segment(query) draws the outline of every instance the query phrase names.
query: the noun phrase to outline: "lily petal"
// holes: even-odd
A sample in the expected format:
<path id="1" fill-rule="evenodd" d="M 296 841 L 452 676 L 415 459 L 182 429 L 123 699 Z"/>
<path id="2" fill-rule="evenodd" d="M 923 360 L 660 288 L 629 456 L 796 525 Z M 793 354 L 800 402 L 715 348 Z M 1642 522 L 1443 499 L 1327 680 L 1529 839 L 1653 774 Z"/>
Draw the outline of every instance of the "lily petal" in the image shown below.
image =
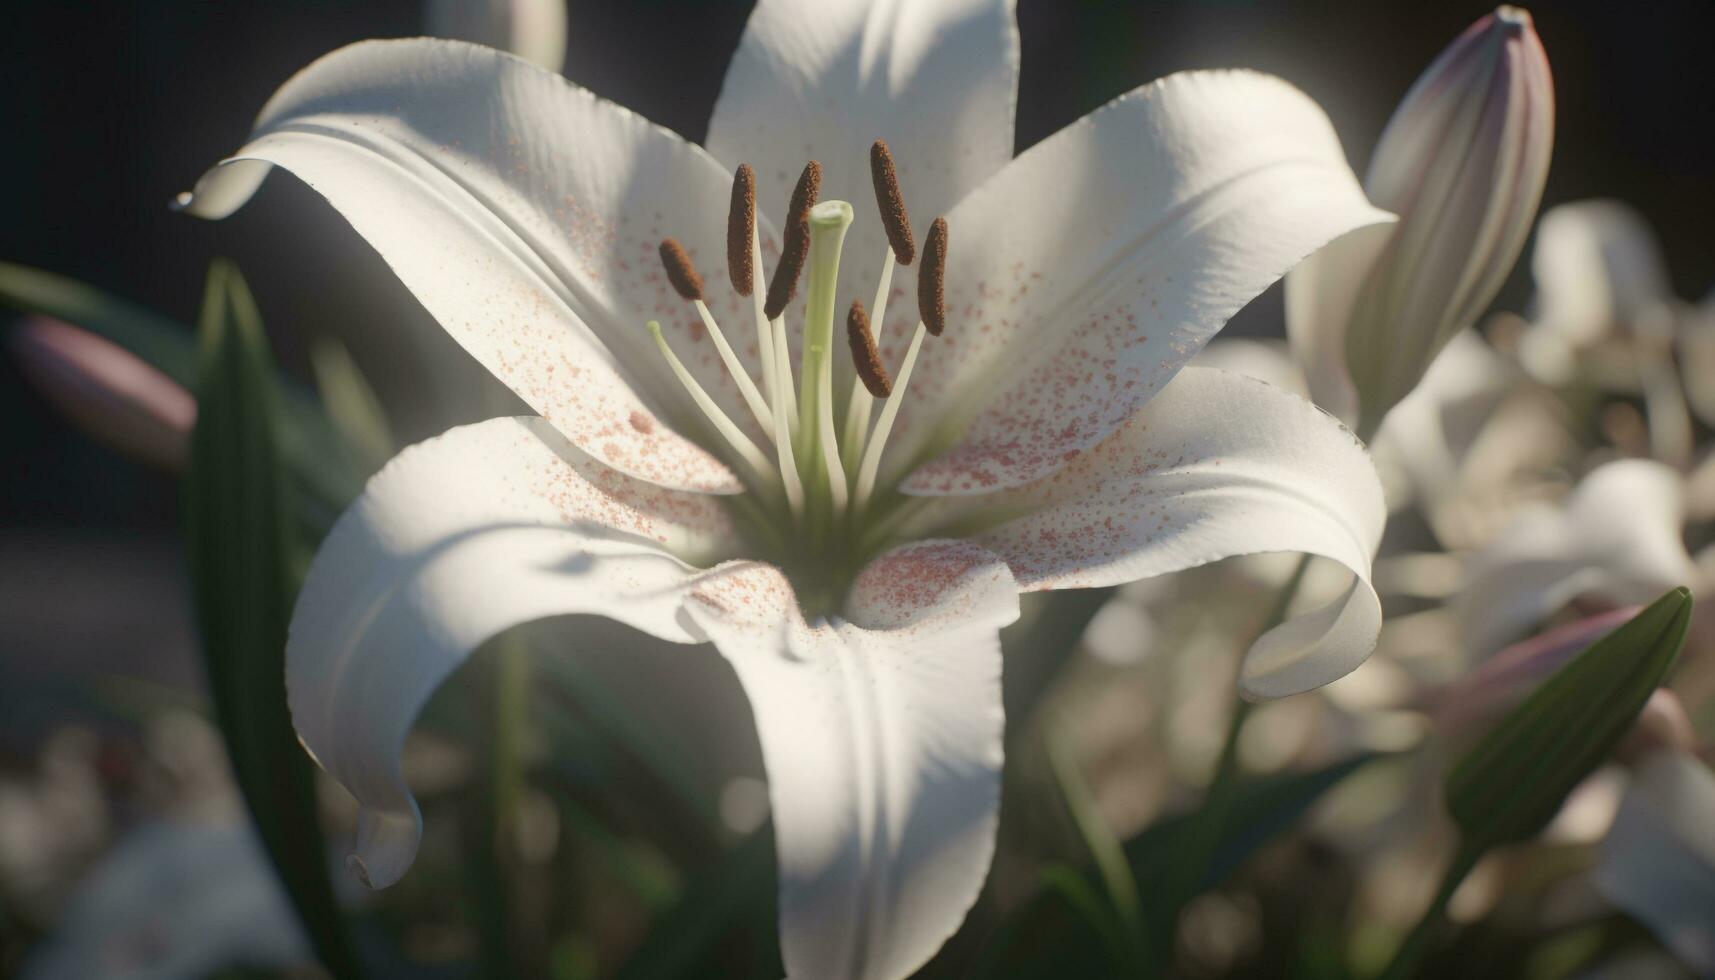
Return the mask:
<path id="1" fill-rule="evenodd" d="M 742 488 L 726 465 L 664 424 L 658 413 L 689 406 L 642 324 L 658 318 L 686 363 L 735 418 L 741 403 L 694 311 L 671 290 L 655 256 L 661 238 L 671 235 L 711 265 L 722 256 L 730 175 L 701 149 L 517 57 L 462 42 L 420 39 L 355 43 L 315 62 L 284 85 L 263 110 L 248 145 L 204 176 L 180 204 L 194 215 L 220 219 L 246 203 L 273 165 L 285 166 L 321 194 L 375 247 L 412 292 L 460 344 L 575 444 L 620 471 L 672 488 L 732 493 Z M 728 323 L 748 322 L 738 296 L 710 296 Z"/>
<path id="2" fill-rule="evenodd" d="M 1336 602 L 1286 622 L 1258 638 L 1243 663 L 1239 687 L 1248 699 L 1280 697 L 1324 685 L 1357 667 L 1373 651 L 1381 622 L 1381 606 L 1368 577 L 1386 517 L 1381 487 L 1365 451 L 1350 432 L 1302 398 L 1244 376 L 1216 370 L 1187 368 L 1111 437 L 1039 485 L 991 499 L 1003 512 L 1015 508 L 1027 513 L 973 537 L 1006 560 L 1023 590 L 1099 587 L 1157 576 L 1234 556 L 1272 552 L 1297 552 L 1330 558 L 1352 572 L 1352 584 Z"/>
<path id="3" fill-rule="evenodd" d="M 1715 823 L 1708 818 L 1715 809 L 1715 774 L 1693 754 L 1663 749 L 1648 756 L 1638 768 L 1601 850 L 1594 878 L 1598 890 L 1648 928 L 1698 976 L 1715 976 Z"/>
<path id="4" fill-rule="evenodd" d="M 840 296 L 869 296 L 875 288 L 887 239 L 873 209 L 868 147 L 877 138 L 888 141 L 918 232 L 1012 159 L 1020 51 L 1013 0 L 899 0 L 883 4 L 862 0 L 760 0 L 748 20 L 713 113 L 706 142 L 710 152 L 730 168 L 748 161 L 755 169 L 760 200 L 776 207 L 785 202 L 806 159 L 818 159 L 824 167 L 821 198 L 851 201 L 859 212 L 845 243 Z"/>
<path id="5" fill-rule="evenodd" d="M 1666 589 L 1697 582 L 1697 572 L 1683 542 L 1684 496 L 1679 474 L 1663 464 L 1636 458 L 1607 463 L 1588 474 L 1562 506 L 1543 504 L 1522 511 L 1471 563 L 1465 591 L 1458 604 L 1466 655 L 1482 659 L 1529 632 L 1531 628 L 1577 598 L 1590 597 L 1615 606 L 1647 602 Z"/>
<path id="6" fill-rule="evenodd" d="M 757 564 L 731 566 L 697 585 L 690 616 L 731 662 L 754 708 L 767 775 L 780 865 L 781 946 L 788 976 L 799 978 L 894 978 L 907 976 L 929 959 L 960 924 L 987 876 L 997 825 L 1003 725 L 998 630 L 1018 616 L 1017 588 L 997 557 L 969 543 L 940 541 L 910 545 L 878 558 L 861 574 L 847 603 L 853 620 L 805 624 L 790 586 L 777 569 Z"/>
<path id="7" fill-rule="evenodd" d="M 362 807 L 353 867 L 377 888 L 398 880 L 414 858 L 421 831 L 421 816 L 401 774 L 400 753 L 410 726 L 433 691 L 479 644 L 513 625 L 564 613 L 598 613 L 660 638 L 685 643 L 700 641 L 681 616 L 687 587 L 700 573 L 683 559 L 718 558 L 732 546 L 732 530 L 717 498 L 666 490 L 612 471 L 581 452 L 542 419 L 506 417 L 459 428 L 405 450 L 377 474 L 329 533 L 310 569 L 293 616 L 287 648 L 287 684 L 293 719 L 301 740 L 320 764 L 355 796 Z"/>
<path id="8" fill-rule="evenodd" d="M 1021 486 L 1055 472 L 1069 459 L 1103 441 L 1177 372 L 1232 315 L 1307 254 L 1353 228 L 1392 220 L 1367 202 L 1325 115 L 1313 101 L 1280 79 L 1245 71 L 1185 72 L 1133 91 L 1031 149 L 970 195 L 948 217 L 953 236 L 946 282 L 950 325 L 945 336 L 925 346 L 917 370 L 921 380 L 894 430 L 892 472 L 963 442 L 910 475 L 902 489 L 916 495 L 961 495 Z"/>

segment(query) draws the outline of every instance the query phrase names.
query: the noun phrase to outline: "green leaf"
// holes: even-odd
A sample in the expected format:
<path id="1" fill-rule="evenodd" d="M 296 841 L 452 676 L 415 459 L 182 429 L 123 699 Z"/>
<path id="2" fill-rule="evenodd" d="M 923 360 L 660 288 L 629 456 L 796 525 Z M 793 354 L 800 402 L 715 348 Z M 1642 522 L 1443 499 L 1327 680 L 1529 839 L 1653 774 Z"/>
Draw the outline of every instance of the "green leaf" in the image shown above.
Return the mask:
<path id="1" fill-rule="evenodd" d="M 1044 866 L 1038 874 L 1037 890 L 996 929 L 969 975 L 994 980 L 1028 980 L 1070 977 L 1103 977 L 1133 975 L 1114 954 L 1125 947 L 1122 928 L 1086 873 L 1067 864 L 1055 862 Z"/>
<path id="2" fill-rule="evenodd" d="M 184 491 L 187 540 L 206 667 L 216 710 L 239 784 L 269 854 L 324 963 L 340 978 L 360 975 L 330 882 L 310 761 L 298 744 L 290 719 L 284 683 L 284 645 L 296 584 L 289 526 L 291 488 L 283 476 L 278 393 L 265 337 L 248 293 L 233 266 L 218 261 L 211 267 L 205 297 L 194 387 L 200 404 Z"/>
<path id="3" fill-rule="evenodd" d="M 1059 727 L 1052 727 L 1045 735 L 1045 745 L 1050 765 L 1065 802 L 1103 885 L 1115 925 L 1110 954 L 1116 962 L 1126 964 L 1131 974 L 1141 970 L 1148 954 L 1148 940 L 1138 886 L 1120 844 L 1099 811 L 1093 794 L 1084 779 Z"/>
<path id="4" fill-rule="evenodd" d="M 988 939 L 975 976 L 1009 978 L 1118 975 L 1108 950 L 1124 948 L 1120 923 L 1096 889 L 1101 872 L 1088 868 L 1076 871 L 1082 888 L 1070 888 L 1052 865 L 1044 873 L 1041 891 L 1009 914 L 994 935 Z M 1316 801 L 1359 768 L 1383 756 L 1368 753 L 1310 772 L 1239 781 L 1234 785 L 1230 815 L 1200 880 L 1199 891 L 1219 884 L 1261 845 L 1295 824 Z M 1160 821 L 1125 843 L 1123 850 L 1133 879 L 1155 898 L 1174 857 L 1199 830 L 1201 809 Z M 1145 912 L 1165 914 L 1166 908 L 1152 903 Z M 1144 963 L 1144 971 L 1160 965 Z"/>
<path id="5" fill-rule="evenodd" d="M 1457 763 L 1446 779 L 1446 804 L 1468 847 L 1479 850 L 1535 836 L 1558 811 L 1567 794 L 1608 756 L 1665 676 L 1683 644 L 1693 607 L 1689 590 L 1680 587 L 1669 592 L 1565 665 L 1513 710 Z"/>
<path id="6" fill-rule="evenodd" d="M 344 345 L 331 338 L 322 338 L 313 343 L 310 350 L 311 364 L 327 416 L 355 457 L 360 468 L 366 473 L 374 473 L 394 455 L 396 448 L 389 424 L 378 397 Z"/>
<path id="7" fill-rule="evenodd" d="M 1236 784 L 1227 819 L 1195 886 L 1199 892 L 1220 884 L 1262 845 L 1294 825 L 1323 795 L 1360 768 L 1384 756 L 1370 752 L 1316 770 L 1246 780 Z M 1158 881 L 1190 836 L 1196 833 L 1203 814 L 1200 809 L 1157 822 L 1125 844 L 1125 851 L 1137 880 Z"/>

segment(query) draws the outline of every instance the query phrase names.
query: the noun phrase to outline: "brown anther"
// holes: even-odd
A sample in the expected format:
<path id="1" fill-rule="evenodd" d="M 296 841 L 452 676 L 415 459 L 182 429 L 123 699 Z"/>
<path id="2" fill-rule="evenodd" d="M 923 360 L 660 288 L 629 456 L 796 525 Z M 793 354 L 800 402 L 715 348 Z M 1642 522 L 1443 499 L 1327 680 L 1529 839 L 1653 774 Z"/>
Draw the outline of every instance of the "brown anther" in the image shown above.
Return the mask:
<path id="1" fill-rule="evenodd" d="M 669 281 L 682 298 L 689 301 L 700 300 L 703 295 L 703 283 L 690 258 L 681 245 L 674 238 L 666 238 L 659 245 L 659 255 Z"/>
<path id="2" fill-rule="evenodd" d="M 940 337 L 946 325 L 945 275 L 947 257 L 949 228 L 945 218 L 937 218 L 931 226 L 924 245 L 924 262 L 920 270 L 918 282 L 918 301 L 920 317 L 930 335 Z"/>
<path id="3" fill-rule="evenodd" d="M 894 161 L 885 142 L 878 139 L 871 145 L 870 158 L 873 185 L 881 220 L 897 262 L 902 265 L 909 265 L 915 257 L 915 243 L 910 226 L 908 214 L 899 185 Z"/>
<path id="4" fill-rule="evenodd" d="M 751 296 L 755 270 L 753 262 L 752 241 L 756 215 L 755 176 L 749 164 L 741 164 L 736 171 L 732 188 L 727 235 L 727 255 L 729 275 L 734 289 L 742 296 Z"/>
<path id="5" fill-rule="evenodd" d="M 817 203 L 822 172 L 819 162 L 812 160 L 807 163 L 796 184 L 789 201 L 787 220 L 787 227 L 802 223 L 807 223 L 810 210 Z"/>
<path id="6" fill-rule="evenodd" d="M 793 297 L 809 251 L 810 243 L 808 215 L 817 200 L 821 175 L 820 163 L 812 160 L 806 165 L 792 193 L 785 224 L 781 254 L 768 290 L 764 312 L 766 317 L 771 320 L 779 316 Z"/>
<path id="7" fill-rule="evenodd" d="M 861 300 L 853 299 L 847 318 L 847 332 L 855 370 L 867 390 L 876 398 L 887 398 L 892 389 L 892 380 L 882 361 L 872 332 L 867 314 Z"/>

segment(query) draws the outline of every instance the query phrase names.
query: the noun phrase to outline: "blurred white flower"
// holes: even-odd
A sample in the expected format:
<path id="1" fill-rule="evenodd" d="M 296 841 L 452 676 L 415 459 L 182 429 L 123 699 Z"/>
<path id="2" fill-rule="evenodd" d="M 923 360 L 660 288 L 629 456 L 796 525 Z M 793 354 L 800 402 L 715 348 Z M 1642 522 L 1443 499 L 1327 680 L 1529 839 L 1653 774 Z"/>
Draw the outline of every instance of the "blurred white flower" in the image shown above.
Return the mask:
<path id="1" fill-rule="evenodd" d="M 568 16 L 566 0 L 427 0 L 425 7 L 425 32 L 431 36 L 468 41 L 510 52 L 553 72 L 560 72 L 565 65 L 568 37 Z"/>
<path id="2" fill-rule="evenodd" d="M 1620 201 L 1599 199 L 1559 205 L 1546 211 L 1539 222 L 1530 265 L 1536 286 L 1527 328 L 1520 342 L 1519 356 L 1526 369 L 1546 383 L 1563 386 L 1579 374 L 1579 354 L 1605 344 L 1604 357 L 1592 358 L 1589 367 L 1599 371 L 1597 379 L 1614 388 L 1636 390 L 1638 382 L 1628 341 L 1642 319 L 1663 311 L 1673 300 L 1659 244 L 1645 217 Z"/>
<path id="3" fill-rule="evenodd" d="M 1678 333 L 1690 362 L 1700 352 L 1698 330 L 1679 327 L 1684 311 L 1671 290 L 1659 244 L 1647 221 L 1627 205 L 1613 200 L 1591 200 L 1558 206 L 1545 214 L 1539 226 L 1532 264 L 1537 287 L 1532 314 L 1519 345 L 1519 357 L 1526 369 L 1545 383 L 1564 386 L 1579 380 L 1605 390 L 1642 394 L 1645 404 L 1647 452 L 1654 458 L 1681 468 L 1690 461 L 1694 436 L 1687 404 L 1688 395 L 1708 403 L 1712 381 L 1689 370 L 1683 389 L 1672 351 Z"/>
<path id="4" fill-rule="evenodd" d="M 1608 899 L 1650 929 L 1661 942 L 1701 977 L 1715 977 L 1715 775 L 1705 763 L 1687 752 L 1663 748 L 1646 757 L 1635 768 L 1633 778 L 1602 847 L 1594 878 L 1598 888 Z"/>
<path id="5" fill-rule="evenodd" d="M 274 969 L 308 963 L 312 958 L 299 922 L 248 823 L 161 822 L 131 831 L 81 882 L 53 936 L 24 963 L 23 980 L 196 980 L 231 967 Z"/>
<path id="6" fill-rule="evenodd" d="M 1391 511 L 1416 503 L 1446 550 L 1462 550 L 1481 546 L 1506 523 L 1517 506 L 1543 493 L 1543 473 L 1566 461 L 1575 447 L 1563 407 L 1546 392 L 1529 383 L 1517 366 L 1468 329 L 1458 332 L 1437 357 L 1418 386 L 1391 411 L 1371 447 L 1387 491 Z"/>
<path id="7" fill-rule="evenodd" d="M 1306 254 L 1356 227 L 1393 220 L 1366 201 L 1320 108 L 1282 81 L 1249 72 L 1182 73 L 1127 95 L 1011 160 L 1019 46 L 1009 0 L 905 4 L 879 17 L 867 2 L 763 0 L 752 15 L 716 107 L 706 151 L 516 59 L 452 41 L 369 42 L 337 51 L 298 74 L 266 106 L 250 144 L 205 176 L 183 206 L 215 219 L 243 205 L 273 165 L 285 166 L 331 200 L 455 339 L 542 416 L 488 420 L 407 449 L 377 475 L 324 541 L 295 610 L 287 659 L 294 721 L 305 745 L 363 804 L 354 867 L 379 887 L 404 875 L 421 840 L 421 815 L 398 766 L 404 737 L 429 694 L 486 638 L 523 622 L 574 612 L 604 615 L 667 642 L 713 644 L 746 687 L 760 735 L 779 859 L 782 954 L 793 977 L 898 977 L 922 965 L 958 926 L 985 878 L 994 844 L 1002 750 L 999 628 L 1017 616 L 1019 591 L 1118 584 L 1256 551 L 1319 553 L 1343 568 L 1341 594 L 1260 637 L 1244 661 L 1240 684 L 1251 698 L 1297 693 L 1350 671 L 1372 651 L 1381 611 L 1367 575 L 1385 516 L 1372 465 L 1352 435 L 1304 400 L 1226 372 L 1180 369 L 1229 317 Z M 872 322 L 858 303 L 846 321 L 853 358 L 835 357 L 834 312 L 851 295 L 877 296 Z M 918 265 L 901 195 L 935 220 Z M 802 167 L 781 239 L 757 202 L 782 200 Z M 800 334 L 784 326 L 801 271 L 809 281 Z M 706 292 L 693 257 L 721 271 L 735 289 Z M 884 220 L 851 223 L 874 187 Z M 920 316 L 881 309 L 902 285 Z M 735 350 L 719 323 L 755 325 Z M 780 254 L 772 291 L 761 280 L 763 254 Z"/>
<path id="8" fill-rule="evenodd" d="M 1378 143 L 1364 185 L 1373 203 L 1400 214 L 1398 225 L 1359 229 L 1330 245 L 1288 275 L 1286 290 L 1288 333 L 1318 403 L 1350 423 L 1366 439 L 1377 431 L 1388 411 L 1413 389 L 1438 353 L 1459 330 L 1473 323 L 1503 284 L 1527 238 L 1545 182 L 1553 140 L 1554 99 L 1548 62 L 1527 11 L 1504 5 L 1465 30 L 1419 78 L 1395 112 Z"/>
<path id="9" fill-rule="evenodd" d="M 1521 637 L 1575 600 L 1587 600 L 1607 608 L 1650 601 L 1671 587 L 1699 585 L 1698 572 L 1682 540 L 1683 496 L 1680 478 L 1671 468 L 1651 461 L 1631 459 L 1606 463 L 1586 475 L 1565 501 L 1558 504 L 1540 503 L 1521 508 L 1506 528 L 1471 560 L 1465 590 L 1455 606 L 1461 619 L 1464 655 L 1473 663 Z"/>

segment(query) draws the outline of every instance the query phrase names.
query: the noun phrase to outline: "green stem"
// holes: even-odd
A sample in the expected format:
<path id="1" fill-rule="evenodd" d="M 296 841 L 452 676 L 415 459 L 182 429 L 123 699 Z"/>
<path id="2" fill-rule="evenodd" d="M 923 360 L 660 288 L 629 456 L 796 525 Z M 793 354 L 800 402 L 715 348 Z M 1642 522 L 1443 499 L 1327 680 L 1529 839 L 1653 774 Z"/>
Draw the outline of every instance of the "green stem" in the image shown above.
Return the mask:
<path id="1" fill-rule="evenodd" d="M 1415 974 L 1420 961 L 1429 950 L 1431 944 L 1441 937 L 1447 924 L 1446 909 L 1453 895 L 1482 855 L 1483 850 L 1462 841 L 1459 850 L 1455 853 L 1427 910 L 1397 951 L 1391 962 L 1377 980 L 1405 980 Z"/>
<path id="2" fill-rule="evenodd" d="M 467 872 L 485 972 L 489 976 L 519 976 L 514 929 L 516 875 L 519 869 L 516 835 L 519 805 L 524 787 L 522 744 L 528 706 L 529 676 L 527 649 L 520 638 L 504 637 L 496 641 L 481 690 L 484 746 L 489 759 L 476 783 L 466 840 Z"/>
<path id="3" fill-rule="evenodd" d="M 1252 703 L 1240 697 L 1235 699 L 1226 736 L 1198 818 L 1191 825 L 1190 838 L 1180 851 L 1168 877 L 1168 908 L 1160 920 L 1170 934 L 1158 938 L 1158 948 L 1171 949 L 1172 932 L 1186 904 L 1203 889 L 1207 869 L 1221 843 L 1231 816 L 1240 774 L 1238 752 L 1243 729 L 1253 709 Z M 1283 622 L 1301 586 L 1310 561 L 1310 555 L 1303 555 L 1278 593 L 1266 617 L 1256 632 L 1259 637 Z M 1241 664 L 1245 650 L 1240 650 Z"/>

